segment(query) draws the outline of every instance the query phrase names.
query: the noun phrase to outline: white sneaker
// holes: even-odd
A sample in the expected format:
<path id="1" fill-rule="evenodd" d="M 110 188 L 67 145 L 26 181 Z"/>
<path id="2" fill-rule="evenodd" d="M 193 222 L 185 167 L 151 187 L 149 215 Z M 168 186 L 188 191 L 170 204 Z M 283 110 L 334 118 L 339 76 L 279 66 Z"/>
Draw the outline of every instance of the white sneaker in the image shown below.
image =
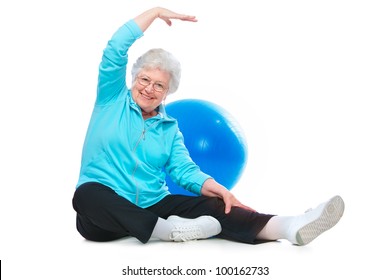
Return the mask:
<path id="1" fill-rule="evenodd" d="M 314 209 L 308 210 L 305 214 L 298 216 L 290 227 L 289 231 L 292 235 L 290 241 L 295 244 L 303 246 L 311 242 L 321 234 L 336 225 L 341 218 L 343 214 L 344 210 L 344 203 L 343 199 L 339 196 L 335 196 L 328 201 L 321 204 Z"/>
<path id="2" fill-rule="evenodd" d="M 186 241 L 202 239 L 206 239 L 216 235 L 220 233 L 222 229 L 220 224 L 218 220 L 211 216 L 201 216 L 197 218 L 193 219 L 182 218 L 178 216 L 173 215 L 169 216 L 167 220 L 171 222 L 175 226 L 170 235 L 170 239 L 173 241 Z"/>

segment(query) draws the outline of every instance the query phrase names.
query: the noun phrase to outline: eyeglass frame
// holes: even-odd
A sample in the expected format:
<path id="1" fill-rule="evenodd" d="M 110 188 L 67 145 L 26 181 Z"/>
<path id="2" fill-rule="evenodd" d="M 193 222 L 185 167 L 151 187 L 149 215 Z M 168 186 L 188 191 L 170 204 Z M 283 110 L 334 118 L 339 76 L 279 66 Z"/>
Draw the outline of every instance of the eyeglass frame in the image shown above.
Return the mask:
<path id="1" fill-rule="evenodd" d="M 152 80 L 148 77 L 146 75 L 144 76 L 137 76 L 136 79 L 139 85 L 146 87 L 147 87 L 152 84 L 152 87 L 154 91 L 161 93 L 167 92 L 169 89 L 169 87 L 164 85 L 163 83 L 158 81 L 156 82 L 152 82 Z M 159 89 L 158 87 L 159 86 L 163 89 Z M 157 89 L 156 87 L 157 85 Z"/>

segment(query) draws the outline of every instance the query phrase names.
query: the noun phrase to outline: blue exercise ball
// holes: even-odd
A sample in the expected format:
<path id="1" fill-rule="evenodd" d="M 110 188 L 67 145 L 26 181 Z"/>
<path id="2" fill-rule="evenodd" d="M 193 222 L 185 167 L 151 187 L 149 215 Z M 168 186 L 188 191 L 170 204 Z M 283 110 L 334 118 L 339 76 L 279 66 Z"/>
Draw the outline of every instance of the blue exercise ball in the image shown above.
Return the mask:
<path id="1" fill-rule="evenodd" d="M 178 120 L 179 128 L 184 137 L 184 142 L 193 160 L 200 168 L 204 172 L 208 174 L 220 183 L 230 190 L 235 186 L 242 174 L 246 165 L 247 159 L 247 145 L 245 137 L 241 127 L 231 114 L 220 106 L 208 101 L 197 99 L 185 99 L 172 102 L 166 105 L 166 111 L 168 115 Z M 171 179 L 167 176 L 167 183 L 169 190 L 173 194 L 181 194 L 193 196 L 196 195 L 174 184 Z"/>

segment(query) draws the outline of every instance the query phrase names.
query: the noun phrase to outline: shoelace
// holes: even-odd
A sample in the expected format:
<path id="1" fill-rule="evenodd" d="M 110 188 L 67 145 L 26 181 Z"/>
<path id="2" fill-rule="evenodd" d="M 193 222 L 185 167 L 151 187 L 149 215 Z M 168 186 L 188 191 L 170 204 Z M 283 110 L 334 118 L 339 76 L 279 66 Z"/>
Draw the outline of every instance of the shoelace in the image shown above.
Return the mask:
<path id="1" fill-rule="evenodd" d="M 180 226 L 176 226 L 172 231 L 170 235 L 170 239 L 176 241 L 186 241 L 195 240 L 201 237 L 202 235 L 202 233 L 199 227 L 195 226 L 187 227 Z"/>

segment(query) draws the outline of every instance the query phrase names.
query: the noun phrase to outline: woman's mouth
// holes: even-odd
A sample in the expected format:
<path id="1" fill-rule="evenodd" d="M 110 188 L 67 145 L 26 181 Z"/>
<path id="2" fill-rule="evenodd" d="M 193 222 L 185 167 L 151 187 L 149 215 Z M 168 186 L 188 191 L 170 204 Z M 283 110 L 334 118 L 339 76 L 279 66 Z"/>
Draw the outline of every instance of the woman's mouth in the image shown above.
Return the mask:
<path id="1" fill-rule="evenodd" d="M 150 100 L 154 99 L 152 97 L 146 94 L 140 92 L 140 95 L 145 99 Z"/>

